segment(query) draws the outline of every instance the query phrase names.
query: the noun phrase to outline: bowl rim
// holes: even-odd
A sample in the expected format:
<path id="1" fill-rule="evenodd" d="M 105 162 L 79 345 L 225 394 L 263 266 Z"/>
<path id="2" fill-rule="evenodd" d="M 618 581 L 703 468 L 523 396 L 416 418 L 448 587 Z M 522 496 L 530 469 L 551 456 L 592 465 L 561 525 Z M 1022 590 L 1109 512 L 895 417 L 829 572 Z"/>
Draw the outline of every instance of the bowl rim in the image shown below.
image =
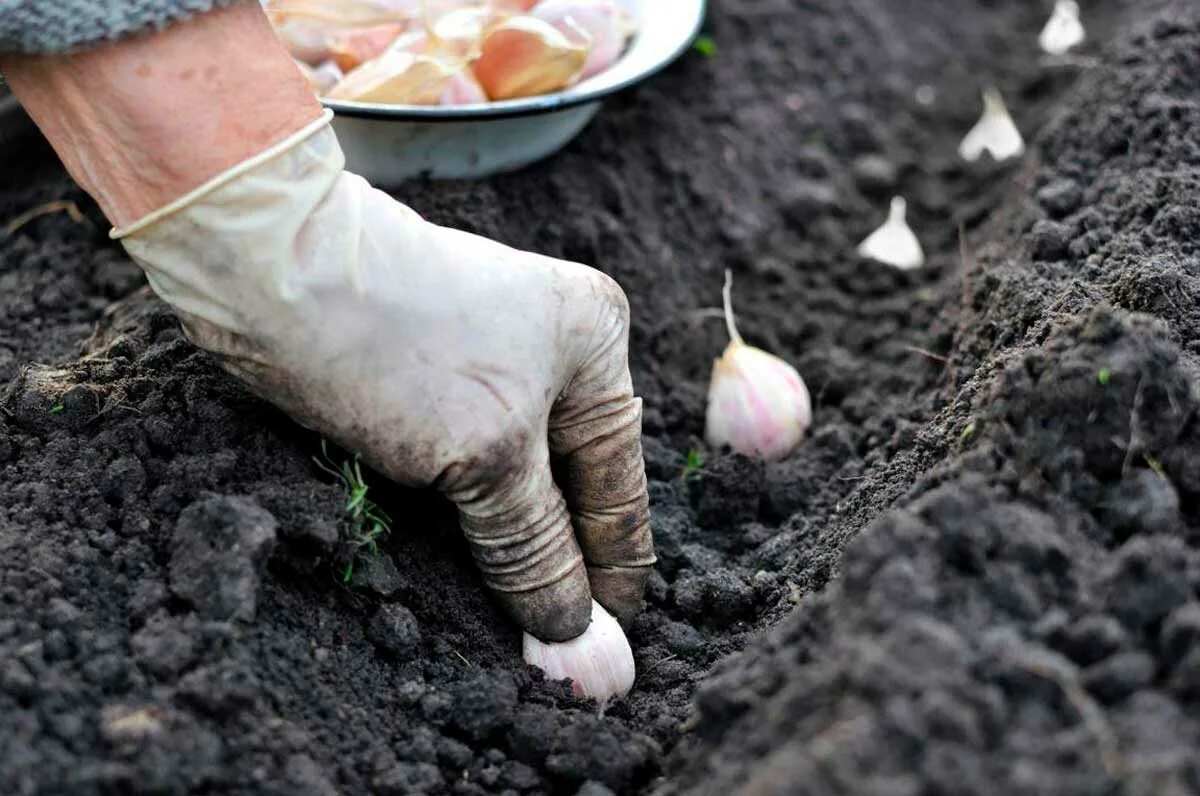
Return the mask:
<path id="1" fill-rule="evenodd" d="M 591 88 L 587 85 L 603 75 L 584 82 L 582 86 L 551 94 L 470 105 L 448 106 L 429 106 L 368 103 L 320 98 L 321 103 L 339 116 L 365 119 L 422 121 L 427 122 L 461 122 L 531 116 L 551 113 L 598 101 L 636 85 L 661 71 L 680 57 L 693 43 L 703 26 L 706 16 L 707 0 L 688 0 L 694 4 L 695 24 L 674 50 L 665 52 L 648 67 L 637 73 L 615 83 L 599 81 Z M 664 0 L 647 0 L 652 3 Z"/>

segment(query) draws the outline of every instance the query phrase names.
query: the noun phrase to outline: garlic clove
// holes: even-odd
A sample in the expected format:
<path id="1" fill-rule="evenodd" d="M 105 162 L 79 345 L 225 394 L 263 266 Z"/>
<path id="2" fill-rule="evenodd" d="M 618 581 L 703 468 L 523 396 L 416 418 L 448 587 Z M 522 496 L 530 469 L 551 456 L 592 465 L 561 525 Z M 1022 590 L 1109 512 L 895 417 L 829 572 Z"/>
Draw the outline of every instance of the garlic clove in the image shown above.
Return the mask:
<path id="1" fill-rule="evenodd" d="M 277 34 L 294 58 L 310 64 L 316 64 L 333 58 L 332 44 L 336 37 L 354 34 L 358 29 L 390 24 L 406 26 L 416 19 L 420 9 L 419 0 L 271 0 L 264 8 Z"/>
<path id="2" fill-rule="evenodd" d="M 980 119 L 962 141 L 959 148 L 959 154 L 965 160 L 972 162 L 977 161 L 986 150 L 997 162 L 1021 155 L 1025 149 L 1023 139 L 1006 107 L 1000 94 L 995 88 L 989 88 L 983 92 L 984 111 Z"/>
<path id="3" fill-rule="evenodd" d="M 390 104 L 441 105 L 449 82 L 461 69 L 448 62 L 428 56 L 397 52 L 389 52 L 351 71 L 324 96 L 331 99 Z"/>
<path id="4" fill-rule="evenodd" d="M 906 222 L 906 201 L 901 197 L 894 197 L 891 201 L 887 220 L 858 245 L 857 252 L 861 255 L 900 269 L 920 268 L 924 263 L 924 254 L 918 239 Z"/>
<path id="5" fill-rule="evenodd" d="M 520 13 L 527 12 L 537 5 L 538 0 L 492 0 L 492 5 L 498 10 L 510 13 Z"/>
<path id="6" fill-rule="evenodd" d="M 333 60 L 343 72 L 349 72 L 362 64 L 379 56 L 407 29 L 403 24 L 388 23 L 355 29 L 331 35 L 329 39 L 329 49 Z"/>
<path id="7" fill-rule="evenodd" d="M 535 17 L 548 22 L 559 30 L 570 40 L 578 45 L 590 47 L 581 75 L 581 79 L 597 74 L 609 68 L 621 55 L 632 29 L 626 10 L 613 0 L 543 0 L 529 12 Z"/>
<path id="8" fill-rule="evenodd" d="M 593 599 L 591 623 L 585 632 L 577 638 L 561 643 L 546 643 L 527 633 L 523 636 L 523 655 L 525 662 L 539 668 L 551 679 L 570 679 L 575 695 L 594 698 L 602 704 L 615 696 L 623 696 L 632 688 L 635 678 L 635 666 L 631 648 L 624 632 L 615 618 Z"/>
<path id="9" fill-rule="evenodd" d="M 526 16 L 513 16 L 498 22 L 484 34 L 478 59 L 473 63 L 473 72 L 490 99 L 499 100 L 543 94 L 565 88 L 578 79 L 588 54 L 588 48 L 573 43 L 555 27 L 542 20 Z"/>
<path id="10" fill-rule="evenodd" d="M 442 92 L 439 105 L 469 105 L 486 103 L 489 99 L 469 68 L 464 63 L 461 68 L 449 76 Z"/>
<path id="11" fill-rule="evenodd" d="M 344 75 L 341 69 L 332 61 L 323 62 L 314 67 L 297 60 L 296 63 L 316 94 L 323 95 L 341 81 Z"/>
<path id="12" fill-rule="evenodd" d="M 731 302 L 732 276 L 728 270 L 723 292 L 727 325 L 731 340 L 721 357 L 714 362 L 708 394 L 705 429 L 706 442 L 715 447 L 727 445 L 736 452 L 770 461 L 782 460 L 800 444 L 812 420 L 811 399 L 806 386 L 797 371 L 783 360 L 761 349 L 745 344 L 737 330 Z"/>
<path id="13" fill-rule="evenodd" d="M 1076 0 L 1057 0 L 1051 15 L 1039 36 L 1039 44 L 1044 51 L 1053 55 L 1062 55 L 1085 41 L 1085 31 L 1080 19 L 1080 10 Z"/>

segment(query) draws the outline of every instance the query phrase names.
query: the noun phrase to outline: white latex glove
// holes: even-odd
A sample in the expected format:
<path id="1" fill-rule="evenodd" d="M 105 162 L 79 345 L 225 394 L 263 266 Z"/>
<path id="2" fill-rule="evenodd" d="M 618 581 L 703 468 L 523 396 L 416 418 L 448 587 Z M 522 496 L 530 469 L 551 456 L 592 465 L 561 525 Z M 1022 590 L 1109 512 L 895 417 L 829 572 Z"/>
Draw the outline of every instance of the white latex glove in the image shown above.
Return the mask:
<path id="1" fill-rule="evenodd" d="M 112 233 L 146 271 L 154 290 L 176 310 L 190 339 L 297 421 L 330 437 L 403 485 L 438 488 L 458 505 L 462 526 L 487 583 L 519 624 L 539 638 L 556 642 L 575 637 L 589 625 L 591 595 L 622 620 L 638 612 L 653 556 L 640 437 L 641 401 L 634 397 L 627 364 L 628 305 L 612 279 L 585 266 L 521 252 L 479 237 L 427 223 L 410 209 L 343 169 L 344 160 L 327 117 L 124 230 Z M 566 501 L 550 475 L 550 453 L 564 457 Z"/>

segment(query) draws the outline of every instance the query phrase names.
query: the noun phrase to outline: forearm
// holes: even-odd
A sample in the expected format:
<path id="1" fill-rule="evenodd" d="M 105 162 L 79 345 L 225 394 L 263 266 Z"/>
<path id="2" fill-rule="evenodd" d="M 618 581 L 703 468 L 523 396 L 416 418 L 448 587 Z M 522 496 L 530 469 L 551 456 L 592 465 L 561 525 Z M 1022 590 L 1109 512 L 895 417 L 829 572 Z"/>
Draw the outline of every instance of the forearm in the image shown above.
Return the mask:
<path id="1" fill-rule="evenodd" d="M 14 91 L 77 182 L 94 197 L 115 227 L 125 226 L 190 191 L 226 169 L 267 148 L 320 116 L 320 106 L 276 37 L 257 3 L 241 3 L 175 24 L 161 32 L 137 36 L 69 55 L 0 55 L 0 66 Z"/>

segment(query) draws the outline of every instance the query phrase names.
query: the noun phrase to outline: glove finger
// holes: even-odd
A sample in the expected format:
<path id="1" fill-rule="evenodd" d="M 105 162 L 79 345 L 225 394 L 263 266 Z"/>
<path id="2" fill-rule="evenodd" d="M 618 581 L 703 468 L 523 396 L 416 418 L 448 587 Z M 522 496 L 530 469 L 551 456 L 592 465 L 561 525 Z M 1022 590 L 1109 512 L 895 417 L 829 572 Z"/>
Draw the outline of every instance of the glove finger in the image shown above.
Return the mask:
<path id="1" fill-rule="evenodd" d="M 583 633 L 590 623 L 591 597 L 586 568 L 572 529 L 565 502 L 551 475 L 545 444 L 532 462 L 515 468 L 506 462 L 498 462 L 496 470 L 475 472 L 468 482 L 443 490 L 458 506 L 461 525 L 487 586 L 521 627 L 542 641 L 567 641 Z"/>
<path id="2" fill-rule="evenodd" d="M 602 320 L 602 343 L 573 380 L 552 411 L 549 428 L 550 450 L 561 459 L 564 488 L 578 540 L 588 569 L 593 597 L 624 623 L 641 611 L 645 586 L 654 561 L 644 463 L 641 444 L 641 400 L 634 397 L 627 361 L 628 308 L 618 288 L 619 301 L 612 302 L 610 317 Z"/>

